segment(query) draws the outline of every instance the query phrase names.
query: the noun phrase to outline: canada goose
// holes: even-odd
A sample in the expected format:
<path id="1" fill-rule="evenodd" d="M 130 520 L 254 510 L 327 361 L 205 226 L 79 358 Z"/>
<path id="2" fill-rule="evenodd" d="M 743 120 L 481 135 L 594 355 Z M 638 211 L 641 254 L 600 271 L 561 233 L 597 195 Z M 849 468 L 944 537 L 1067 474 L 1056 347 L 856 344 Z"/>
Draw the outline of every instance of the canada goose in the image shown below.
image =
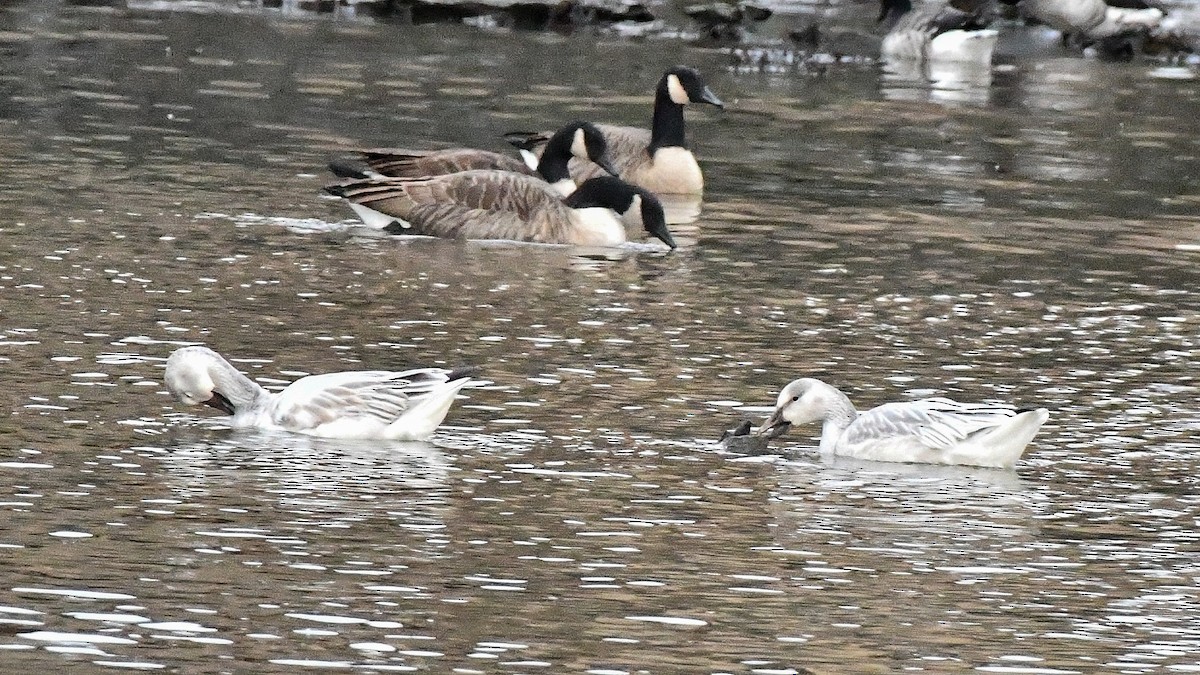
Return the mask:
<path id="1" fill-rule="evenodd" d="M 1019 4 L 1024 14 L 1062 32 L 1064 40 L 1086 43 L 1109 40 L 1146 33 L 1159 26 L 1164 16 L 1164 12 L 1139 1 L 1109 4 L 1102 0 L 1019 0 Z M 1016 4 L 1017 0 L 1003 0 L 1009 4 Z"/>
<path id="2" fill-rule="evenodd" d="M 593 123 L 578 121 L 562 127 L 549 138 L 539 162 L 532 166 L 508 155 L 484 150 L 462 148 L 428 151 L 380 148 L 360 151 L 358 161 L 338 160 L 329 163 L 329 169 L 342 178 L 393 177 L 410 178 L 440 175 L 470 170 L 502 170 L 541 177 L 565 197 L 577 188 L 568 170 L 568 163 L 573 157 L 592 162 L 611 174 L 616 175 L 617 171 L 610 162 L 607 153 L 607 141 L 599 129 Z"/>
<path id="3" fill-rule="evenodd" d="M 1050 414 L 1045 408 L 1019 410 L 1007 405 L 965 404 L 942 398 L 884 404 L 860 414 L 846 396 L 834 387 L 816 379 L 802 378 L 789 383 L 779 394 L 775 410 L 759 429 L 758 433 L 781 433 L 792 425 L 820 421 L 824 424 L 819 447 L 822 453 L 878 461 L 931 463 L 1011 468 Z"/>
<path id="4" fill-rule="evenodd" d="M 649 131 L 640 128 L 602 124 L 597 125 L 607 139 L 609 156 L 622 179 L 658 194 L 701 194 L 703 190 L 703 176 L 694 156 L 685 146 L 684 105 L 691 103 L 706 103 L 723 108 L 723 103 L 703 81 L 698 71 L 690 67 L 678 66 L 665 72 L 656 87 L 652 126 Z M 550 137 L 545 132 L 512 132 L 505 135 L 506 140 L 519 149 L 529 165 L 534 166 Z M 598 175 L 597 168 L 573 160 L 570 164 L 571 175 L 577 182 Z"/>
<path id="5" fill-rule="evenodd" d="M 417 179 L 365 179 L 326 186 L 327 192 L 345 198 L 368 226 L 383 228 L 392 233 L 475 239 L 498 239 L 530 242 L 614 247 L 627 241 L 624 223 L 640 227 L 672 248 L 676 245 L 666 225 L 662 204 L 652 193 L 608 175 L 585 180 L 576 191 L 564 199 L 540 179 L 512 172 L 477 170 Z"/>
<path id="6" fill-rule="evenodd" d="M 386 371 L 349 371 L 303 377 L 277 393 L 269 392 L 239 371 L 216 352 L 206 347 L 193 346 L 177 349 L 166 361 L 165 381 L 169 392 L 179 401 L 187 405 L 204 404 L 233 416 L 232 427 L 288 431 L 329 438 L 397 440 L 422 440 L 428 438 L 444 419 L 458 391 L 470 383 L 469 370 L 450 371 L 438 368 L 422 368 L 398 372 Z"/>
<path id="7" fill-rule="evenodd" d="M 992 0 L 932 0 L 923 3 L 914 9 L 911 0 L 881 0 L 881 10 L 878 21 L 893 21 L 880 49 L 884 58 L 905 61 L 941 61 L 960 62 L 990 66 L 994 49 L 998 38 L 998 31 L 986 28 L 992 17 Z"/>

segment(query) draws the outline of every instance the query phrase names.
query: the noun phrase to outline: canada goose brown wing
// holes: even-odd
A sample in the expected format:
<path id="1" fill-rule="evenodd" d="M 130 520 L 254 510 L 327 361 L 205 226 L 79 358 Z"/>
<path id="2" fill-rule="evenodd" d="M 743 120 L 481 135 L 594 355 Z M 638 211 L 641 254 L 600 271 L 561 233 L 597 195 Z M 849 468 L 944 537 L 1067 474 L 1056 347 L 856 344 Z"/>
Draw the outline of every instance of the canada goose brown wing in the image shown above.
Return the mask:
<path id="1" fill-rule="evenodd" d="M 533 170 L 517 158 L 490 151 L 471 149 L 452 149 L 433 151 L 419 151 L 391 148 L 378 148 L 361 151 L 362 160 L 374 171 L 389 177 L 417 177 L 441 175 L 471 170 L 501 170 L 533 175 Z"/>
<path id="2" fill-rule="evenodd" d="M 511 211 L 494 211 L 468 208 L 458 204 L 439 203 L 418 205 L 411 209 L 405 221 L 409 227 L 389 227 L 387 231 L 398 234 L 420 234 L 448 238 L 479 239 L 493 239 L 545 243 L 572 243 L 570 210 L 563 206 L 561 211 L 534 213 L 530 218 L 524 218 Z"/>
<path id="3" fill-rule="evenodd" d="M 602 124 L 596 124 L 603 134 L 608 145 L 608 157 L 621 176 L 629 176 L 634 169 L 650 161 L 650 155 L 646 152 L 652 138 L 649 130 L 633 127 Z M 602 169 L 593 163 L 572 158 L 570 165 L 571 177 L 578 183 L 591 178 L 607 175 Z"/>
<path id="4" fill-rule="evenodd" d="M 541 213 L 556 213 L 566 218 L 569 213 L 558 192 L 540 178 L 506 171 L 484 170 L 473 170 L 437 177 L 427 182 L 427 193 L 422 195 L 423 203 L 454 203 L 469 208 L 495 213 L 512 213 L 523 219 L 530 219 Z"/>
<path id="5" fill-rule="evenodd" d="M 328 187 L 327 191 L 374 210 L 403 220 L 411 226 L 396 231 L 403 233 L 479 239 L 504 239 L 550 243 L 567 243 L 572 221 L 572 212 L 548 184 L 535 177 L 503 171 L 474 170 L 413 180 L 372 179 L 347 182 Z"/>

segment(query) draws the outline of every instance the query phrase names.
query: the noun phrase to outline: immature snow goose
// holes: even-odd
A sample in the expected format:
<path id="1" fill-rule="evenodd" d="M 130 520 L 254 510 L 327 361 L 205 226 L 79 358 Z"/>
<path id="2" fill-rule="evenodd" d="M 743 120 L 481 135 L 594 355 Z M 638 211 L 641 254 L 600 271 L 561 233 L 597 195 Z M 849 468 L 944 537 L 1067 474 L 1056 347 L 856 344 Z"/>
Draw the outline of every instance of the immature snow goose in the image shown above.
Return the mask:
<path id="1" fill-rule="evenodd" d="M 704 82 L 697 70 L 689 67 L 677 66 L 665 72 L 656 87 L 652 126 L 650 130 L 633 127 L 602 124 L 597 125 L 607 139 L 609 156 L 622 179 L 658 194 L 701 194 L 703 190 L 703 176 L 694 156 L 686 147 L 683 107 L 690 103 L 706 103 L 723 108 L 723 103 Z M 506 139 L 520 150 L 530 166 L 535 166 L 549 139 L 549 134 L 542 132 L 513 132 L 505 135 Z M 570 163 L 571 176 L 578 182 L 600 174 L 597 167 L 573 159 Z"/>
<path id="2" fill-rule="evenodd" d="M 999 32 L 986 27 L 992 19 L 992 0 L 930 0 L 921 4 L 914 9 L 911 0 L 882 0 L 879 21 L 893 21 L 880 49 L 884 58 L 903 61 L 958 62 L 990 66 Z"/>
<path id="3" fill-rule="evenodd" d="M 877 461 L 929 463 L 1011 468 L 1049 415 L 1045 408 L 1019 410 L 1005 405 L 957 403 L 944 397 L 885 404 L 860 414 L 846 396 L 834 387 L 816 379 L 802 378 L 789 383 L 779 394 L 775 410 L 757 432 L 780 434 L 792 425 L 821 421 L 823 425 L 819 448 L 822 453 Z"/>
<path id="4" fill-rule="evenodd" d="M 428 438 L 444 419 L 459 390 L 471 382 L 467 370 L 451 371 L 438 368 L 422 368 L 404 371 L 352 371 L 308 376 L 297 380 L 278 393 L 269 392 L 240 372 L 219 354 L 205 347 L 193 346 L 177 349 L 167 360 L 164 378 L 169 392 L 178 400 L 187 405 L 205 404 L 232 416 L 232 427 L 288 431 L 329 438 L 395 440 L 422 440 Z"/>
<path id="5" fill-rule="evenodd" d="M 493 239 L 588 246 L 616 246 L 627 242 L 625 225 L 639 227 L 674 249 L 676 245 L 667 227 L 662 206 L 654 194 L 608 175 L 585 180 L 576 191 L 564 199 L 541 179 L 510 172 L 477 170 L 417 179 L 370 179 L 340 183 L 325 187 L 329 193 L 345 198 L 366 224 L 393 233 L 469 239 Z"/>
<path id="6" fill-rule="evenodd" d="M 508 155 L 479 149 L 461 148 L 427 151 L 386 148 L 362 150 L 356 160 L 335 160 L 329 164 L 330 171 L 343 178 L 362 178 L 385 177 L 413 178 L 440 175 L 470 170 L 500 170 L 541 177 L 565 197 L 575 190 L 576 184 L 568 171 L 568 162 L 574 157 L 593 163 L 614 176 L 618 172 L 608 159 L 608 143 L 596 125 L 589 122 L 577 121 L 563 127 L 550 136 L 539 161 L 532 166 Z"/>

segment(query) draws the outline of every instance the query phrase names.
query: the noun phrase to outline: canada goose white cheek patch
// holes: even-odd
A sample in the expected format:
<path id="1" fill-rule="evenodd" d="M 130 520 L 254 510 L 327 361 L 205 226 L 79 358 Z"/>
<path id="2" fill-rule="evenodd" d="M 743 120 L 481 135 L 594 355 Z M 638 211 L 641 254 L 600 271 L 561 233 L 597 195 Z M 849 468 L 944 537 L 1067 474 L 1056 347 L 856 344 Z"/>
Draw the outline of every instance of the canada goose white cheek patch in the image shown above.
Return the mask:
<path id="1" fill-rule="evenodd" d="M 690 99 L 685 89 L 676 75 L 672 74 L 667 77 L 667 85 L 669 96 L 674 103 L 681 105 L 685 105 L 690 103 Z"/>
<path id="2" fill-rule="evenodd" d="M 571 152 L 573 156 L 584 159 L 589 157 L 585 136 L 583 129 L 576 129 L 574 133 L 573 140 L 571 147 Z"/>
<path id="3" fill-rule="evenodd" d="M 562 197 L 566 197 L 570 195 L 575 191 L 577 186 L 573 180 L 569 178 L 565 178 L 551 184 L 552 188 Z"/>
<path id="4" fill-rule="evenodd" d="M 642 216 L 642 199 L 640 195 L 634 195 L 628 208 L 624 213 L 622 218 L 628 223 L 640 227 L 644 227 L 644 220 Z"/>

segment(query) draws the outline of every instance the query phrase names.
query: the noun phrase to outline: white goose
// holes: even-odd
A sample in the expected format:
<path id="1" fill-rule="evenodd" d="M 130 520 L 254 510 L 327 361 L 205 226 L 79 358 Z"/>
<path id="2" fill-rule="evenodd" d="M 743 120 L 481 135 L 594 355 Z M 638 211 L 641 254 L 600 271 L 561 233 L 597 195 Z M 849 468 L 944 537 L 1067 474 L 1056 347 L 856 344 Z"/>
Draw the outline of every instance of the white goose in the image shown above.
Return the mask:
<path id="1" fill-rule="evenodd" d="M 423 368 L 404 371 L 350 371 L 303 377 L 277 393 L 269 392 L 240 372 L 219 354 L 205 347 L 193 346 L 178 349 L 168 358 L 164 377 L 168 390 L 179 401 L 188 405 L 205 404 L 232 416 L 232 427 L 288 431 L 328 438 L 394 440 L 426 440 L 443 421 L 458 391 L 471 381 L 466 371 L 450 371 L 438 368 Z"/>
<path id="2" fill-rule="evenodd" d="M 790 383 L 780 392 L 775 410 L 757 432 L 781 434 L 794 424 L 822 421 L 823 425 L 819 448 L 822 453 L 876 461 L 911 462 L 1011 468 L 1050 414 L 1044 408 L 1020 410 L 1004 405 L 959 403 L 943 397 L 885 404 L 860 414 L 846 396 L 834 387 L 816 379 L 802 378 Z"/>

